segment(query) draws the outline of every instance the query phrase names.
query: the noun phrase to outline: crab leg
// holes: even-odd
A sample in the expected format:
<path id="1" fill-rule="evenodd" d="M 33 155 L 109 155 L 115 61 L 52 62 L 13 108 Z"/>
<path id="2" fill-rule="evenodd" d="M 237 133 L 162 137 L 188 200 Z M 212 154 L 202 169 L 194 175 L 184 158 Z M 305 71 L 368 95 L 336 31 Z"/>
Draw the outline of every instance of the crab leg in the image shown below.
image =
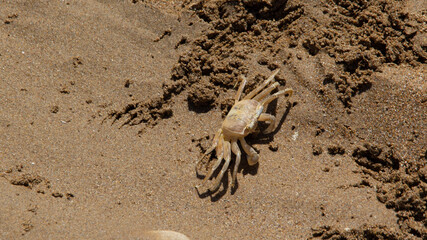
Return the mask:
<path id="1" fill-rule="evenodd" d="M 240 138 L 239 140 L 240 140 L 243 150 L 245 151 L 248 156 L 248 158 L 247 160 L 249 165 L 252 166 L 256 164 L 258 162 L 259 156 L 255 150 L 249 145 L 246 142 L 244 138 Z"/>
<path id="2" fill-rule="evenodd" d="M 202 183 L 196 186 L 196 189 L 199 189 L 199 187 L 204 185 L 205 184 L 207 180 L 209 180 L 212 175 L 214 172 L 218 167 L 222 161 L 223 160 L 224 152 L 223 148 L 224 142 L 223 135 L 221 135 L 221 136 L 218 143 L 216 151 L 217 153 L 217 160 L 203 180 Z"/>
<path id="3" fill-rule="evenodd" d="M 235 103 L 237 103 L 239 101 L 244 88 L 247 82 L 247 80 L 245 76 L 241 75 L 239 78 L 241 79 L 241 83 L 235 97 Z"/>
<path id="4" fill-rule="evenodd" d="M 277 98 L 281 95 L 288 94 L 288 97 L 286 98 L 290 98 L 292 96 L 293 92 L 293 90 L 291 89 L 284 89 L 286 90 L 282 90 L 270 96 L 262 101 L 261 103 L 264 107 L 266 106 L 272 101 Z"/>
<path id="5" fill-rule="evenodd" d="M 229 164 L 231 160 L 231 155 L 230 142 L 226 140 L 224 140 L 224 156 L 225 160 L 224 165 L 216 178 L 213 186 L 209 189 L 211 192 L 215 192 L 219 187 L 224 174 L 228 168 Z"/>
<path id="6" fill-rule="evenodd" d="M 212 146 L 206 151 L 204 155 L 208 154 L 213 151 L 216 147 L 218 143 L 219 139 L 222 134 L 222 129 L 220 128 L 216 133 L 214 137 Z"/>
<path id="7" fill-rule="evenodd" d="M 269 84 L 274 78 L 280 70 L 281 69 L 276 69 L 278 70 L 274 71 L 272 75 L 267 79 L 259 86 L 243 98 L 245 99 L 251 99 L 259 92 Z"/>
<path id="8" fill-rule="evenodd" d="M 265 98 L 268 94 L 280 85 L 279 83 L 275 82 L 275 83 L 271 85 L 271 86 L 264 90 L 253 98 L 253 100 L 255 100 L 259 102 L 260 101 Z"/>
<path id="9" fill-rule="evenodd" d="M 269 133 L 273 131 L 275 125 L 275 121 L 276 119 L 273 115 L 265 113 L 261 113 L 261 114 L 258 119 L 258 121 L 268 122 L 269 124 L 268 128 L 264 131 L 267 133 Z"/>
<path id="10" fill-rule="evenodd" d="M 236 140 L 233 140 L 231 143 L 231 148 L 233 153 L 236 155 L 236 159 L 233 172 L 232 175 L 231 187 L 233 188 L 235 186 L 237 174 L 237 171 L 240 164 L 241 156 L 241 152 L 238 145 Z"/>
<path id="11" fill-rule="evenodd" d="M 219 139 L 222 134 L 222 129 L 220 128 L 217 132 L 214 137 L 213 142 L 211 146 L 203 155 L 197 163 L 196 166 L 196 172 L 198 172 L 197 168 L 198 168 L 199 165 L 206 156 L 207 155 L 210 153 L 217 147 Z"/>

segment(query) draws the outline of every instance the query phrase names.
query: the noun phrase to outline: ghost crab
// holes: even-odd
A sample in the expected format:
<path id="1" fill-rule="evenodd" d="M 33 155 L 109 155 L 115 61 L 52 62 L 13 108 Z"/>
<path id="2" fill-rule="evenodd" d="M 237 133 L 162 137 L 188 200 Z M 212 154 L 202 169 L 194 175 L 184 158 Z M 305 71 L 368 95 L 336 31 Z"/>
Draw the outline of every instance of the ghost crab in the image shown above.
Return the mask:
<path id="1" fill-rule="evenodd" d="M 196 166 L 197 173 L 197 167 L 204 158 L 215 149 L 217 155 L 217 159 L 213 166 L 208 172 L 200 185 L 195 186 L 197 190 L 209 180 L 214 172 L 219 166 L 224 158 L 225 161 L 223 167 L 216 178 L 214 183 L 209 190 L 214 193 L 219 188 L 221 180 L 229 165 L 231 160 L 231 152 L 235 153 L 236 159 L 232 174 L 231 187 L 235 186 L 238 167 L 241 159 L 241 152 L 237 142 L 239 141 L 245 153 L 248 155 L 247 160 L 249 165 L 255 165 L 258 161 L 259 157 L 257 153 L 245 140 L 246 136 L 255 131 L 258 121 L 263 121 L 269 124 L 266 130 L 267 133 L 273 131 L 275 126 L 275 116 L 263 112 L 269 103 L 281 95 L 287 95 L 288 101 L 294 91 L 290 89 L 281 90 L 271 95 L 269 94 L 281 84 L 273 80 L 280 69 L 278 69 L 260 85 L 240 100 L 241 95 L 246 84 L 247 80 L 244 76 L 240 76 L 241 83 L 235 97 L 235 103 L 223 121 L 222 126 L 215 135 L 212 146 L 206 151 Z"/>

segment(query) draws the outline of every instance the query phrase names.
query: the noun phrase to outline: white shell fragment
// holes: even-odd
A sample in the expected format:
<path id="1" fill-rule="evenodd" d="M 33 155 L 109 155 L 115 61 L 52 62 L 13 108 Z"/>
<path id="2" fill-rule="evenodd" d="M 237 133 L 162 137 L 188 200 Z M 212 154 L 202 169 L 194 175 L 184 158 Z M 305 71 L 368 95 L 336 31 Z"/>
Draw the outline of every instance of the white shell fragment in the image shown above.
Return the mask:
<path id="1" fill-rule="evenodd" d="M 166 230 L 157 230 L 155 231 L 150 231 L 146 232 L 143 238 L 141 239 L 146 240 L 190 240 L 188 237 L 183 234 L 174 231 Z"/>

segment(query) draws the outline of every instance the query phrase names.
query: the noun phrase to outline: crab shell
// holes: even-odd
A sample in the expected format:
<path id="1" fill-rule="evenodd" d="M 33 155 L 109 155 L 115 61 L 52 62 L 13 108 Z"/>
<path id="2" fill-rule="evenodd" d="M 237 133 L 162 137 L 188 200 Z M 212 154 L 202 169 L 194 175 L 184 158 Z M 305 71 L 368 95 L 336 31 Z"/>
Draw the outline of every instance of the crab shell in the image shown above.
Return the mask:
<path id="1" fill-rule="evenodd" d="M 244 100 L 240 101 L 235 104 L 227 115 L 223 122 L 222 127 L 223 132 L 224 136 L 228 136 L 229 138 L 234 139 L 244 137 L 251 133 L 256 129 L 257 125 L 258 119 L 262 112 L 264 107 L 258 101 L 250 99 L 251 100 Z"/>

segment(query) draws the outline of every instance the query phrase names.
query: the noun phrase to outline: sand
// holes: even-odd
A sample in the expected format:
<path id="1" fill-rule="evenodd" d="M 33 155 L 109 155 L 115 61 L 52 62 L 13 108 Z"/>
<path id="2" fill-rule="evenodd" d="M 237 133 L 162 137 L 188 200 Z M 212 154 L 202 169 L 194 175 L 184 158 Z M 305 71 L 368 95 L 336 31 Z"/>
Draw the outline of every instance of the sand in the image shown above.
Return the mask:
<path id="1" fill-rule="evenodd" d="M 278 1 L 264 0 L 234 1 L 155 1 L 151 0 L 101 1 L 65 1 L 1 1 L 0 9 L 0 239 L 153 239 L 153 230 L 170 230 L 184 234 L 191 239 L 427 239 L 427 121 L 426 40 L 427 6 L 421 1 L 384 0 L 380 1 Z M 265 125 L 245 139 L 260 154 L 259 164 L 250 167 L 244 155 L 238 171 L 236 188 L 230 187 L 235 155 L 218 191 L 199 194 L 193 186 L 201 183 L 203 176 L 196 176 L 196 163 L 212 142 L 213 137 L 232 105 L 238 77 L 244 74 L 248 80 L 245 95 L 276 69 L 281 69 L 276 79 L 281 89 L 291 88 L 295 91 L 289 103 L 280 98 L 270 104 L 267 111 L 277 117 L 277 126 L 272 134 L 262 134 Z M 215 151 L 197 169 L 205 174 L 216 158 Z"/>

